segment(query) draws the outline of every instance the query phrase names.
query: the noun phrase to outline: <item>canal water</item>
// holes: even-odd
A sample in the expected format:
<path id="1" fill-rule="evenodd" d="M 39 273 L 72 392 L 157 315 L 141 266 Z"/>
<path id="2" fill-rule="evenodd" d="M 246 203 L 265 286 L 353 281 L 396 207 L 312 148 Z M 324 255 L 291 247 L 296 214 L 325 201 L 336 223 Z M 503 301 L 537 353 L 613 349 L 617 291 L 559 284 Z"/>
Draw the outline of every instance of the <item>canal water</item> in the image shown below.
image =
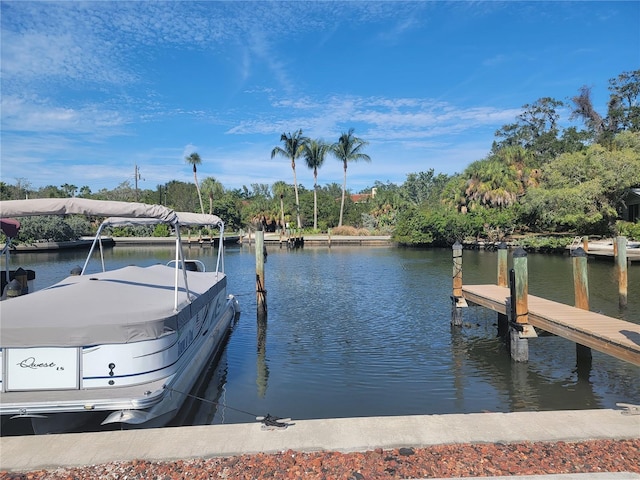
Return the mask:
<path id="1" fill-rule="evenodd" d="M 496 314 L 479 306 L 465 309 L 463 328 L 450 328 L 452 272 L 451 249 L 406 249 L 391 247 L 322 246 L 291 250 L 269 247 L 265 270 L 268 310 L 267 320 L 257 320 L 255 292 L 255 252 L 251 246 L 226 246 L 225 269 L 229 278 L 228 291 L 238 297 L 243 311 L 220 356 L 204 375 L 201 384 L 174 423 L 186 425 L 252 422 L 255 415 L 272 415 L 300 420 L 344 417 L 607 408 L 615 408 L 617 402 L 640 404 L 640 368 L 594 351 L 591 369 L 576 369 L 575 344 L 556 336 L 543 336 L 529 341 L 529 363 L 513 363 L 497 336 Z M 613 262 L 589 261 L 590 309 L 640 324 L 640 265 L 629 266 L 628 307 L 620 310 Z M 573 303 L 572 265 L 569 256 L 528 254 L 529 293 L 569 304 Z M 76 265 L 83 265 L 84 251 L 14 255 L 22 267 L 36 269 L 39 289 L 62 278 Z M 496 252 L 465 250 L 463 256 L 463 283 L 496 283 Z M 109 262 L 144 265 L 172 259 L 171 250 L 160 247 L 116 247 L 106 250 Z M 188 257 L 201 259 L 209 269 L 214 269 L 216 257 L 213 248 L 189 248 Z"/>

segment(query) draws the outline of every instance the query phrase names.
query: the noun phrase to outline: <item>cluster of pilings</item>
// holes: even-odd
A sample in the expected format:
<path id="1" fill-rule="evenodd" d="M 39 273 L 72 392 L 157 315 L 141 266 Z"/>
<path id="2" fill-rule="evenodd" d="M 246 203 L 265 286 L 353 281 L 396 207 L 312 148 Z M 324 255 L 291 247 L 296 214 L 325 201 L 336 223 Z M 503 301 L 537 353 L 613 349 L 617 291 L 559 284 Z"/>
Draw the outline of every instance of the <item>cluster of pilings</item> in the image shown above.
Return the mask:
<path id="1" fill-rule="evenodd" d="M 528 321 L 528 285 L 527 252 L 519 246 L 512 254 L 513 269 L 508 270 L 508 246 L 502 242 L 497 249 L 497 286 L 510 288 L 510 296 L 507 301 L 507 315 L 498 314 L 498 334 L 506 343 L 513 360 L 519 362 L 528 362 L 528 339 L 537 337 L 536 331 Z M 580 247 L 572 250 L 570 254 L 573 266 L 574 306 L 589 311 L 589 298 L 586 245 L 584 241 L 584 248 Z M 451 321 L 453 327 L 462 327 L 463 309 L 467 304 L 462 292 L 462 245 L 457 241 L 452 247 L 453 253 L 453 283 Z M 619 289 L 619 304 L 622 309 L 627 306 L 627 259 L 626 252 L 627 238 L 619 236 L 615 239 L 614 250 Z M 591 362 L 591 349 L 576 343 L 577 364 Z"/>

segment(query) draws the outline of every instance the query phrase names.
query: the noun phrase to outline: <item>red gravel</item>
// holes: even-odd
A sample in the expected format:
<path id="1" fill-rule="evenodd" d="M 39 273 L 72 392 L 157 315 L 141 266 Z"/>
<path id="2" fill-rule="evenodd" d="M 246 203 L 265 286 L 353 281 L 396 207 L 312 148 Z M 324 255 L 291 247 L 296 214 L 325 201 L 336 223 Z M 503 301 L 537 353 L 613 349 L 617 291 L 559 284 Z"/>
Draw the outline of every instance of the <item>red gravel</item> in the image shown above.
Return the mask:
<path id="1" fill-rule="evenodd" d="M 77 468 L 61 468 L 20 473 L 0 471 L 0 480 L 23 480 L 146 479 L 162 480 L 227 478 L 232 479 L 322 479 L 331 480 L 404 479 L 450 477 L 556 474 L 598 472 L 629 472 L 640 473 L 640 438 L 631 440 L 600 440 L 575 443 L 559 442 L 513 443 L 461 444 L 441 445 L 424 448 L 407 448 L 351 453 L 323 452 L 303 453 L 290 450 L 276 454 L 262 454 L 162 462 L 153 462 L 142 460 L 114 463 Z"/>

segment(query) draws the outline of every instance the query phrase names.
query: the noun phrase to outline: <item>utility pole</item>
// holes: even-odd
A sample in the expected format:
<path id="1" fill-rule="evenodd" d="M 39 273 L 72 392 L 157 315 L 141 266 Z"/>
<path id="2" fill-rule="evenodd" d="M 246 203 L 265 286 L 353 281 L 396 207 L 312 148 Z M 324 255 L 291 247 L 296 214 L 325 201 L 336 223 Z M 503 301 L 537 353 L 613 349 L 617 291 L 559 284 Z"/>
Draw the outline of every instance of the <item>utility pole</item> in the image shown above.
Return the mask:
<path id="1" fill-rule="evenodd" d="M 134 174 L 135 182 L 135 200 L 137 203 L 139 199 L 138 190 L 138 180 L 142 178 L 141 177 L 139 169 L 137 165 L 136 163 L 135 168 Z"/>

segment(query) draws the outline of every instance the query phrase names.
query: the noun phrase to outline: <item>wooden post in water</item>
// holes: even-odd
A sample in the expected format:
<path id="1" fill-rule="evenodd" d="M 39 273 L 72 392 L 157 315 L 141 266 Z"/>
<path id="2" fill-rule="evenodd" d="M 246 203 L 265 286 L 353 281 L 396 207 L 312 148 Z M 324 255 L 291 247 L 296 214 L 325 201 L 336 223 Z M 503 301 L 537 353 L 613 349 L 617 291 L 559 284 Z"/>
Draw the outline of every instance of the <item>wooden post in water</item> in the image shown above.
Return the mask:
<path id="1" fill-rule="evenodd" d="M 266 314 L 267 308 L 264 267 L 265 260 L 264 241 L 264 231 L 261 230 L 256 232 L 255 237 L 256 248 L 255 246 L 256 264 L 256 296 L 258 316 Z"/>
<path id="2" fill-rule="evenodd" d="M 510 324 L 510 350 L 512 359 L 517 362 L 528 362 L 528 342 L 527 338 L 533 329 L 528 323 L 528 283 L 527 252 L 519 246 L 513 254 L 513 276 L 511 284 L 511 288 L 512 294 L 511 299 L 512 311 L 513 313 Z"/>
<path id="3" fill-rule="evenodd" d="M 497 285 L 503 287 L 508 287 L 508 250 L 507 245 L 502 241 L 498 246 L 497 280 Z M 498 334 L 502 339 L 506 339 L 508 334 L 508 316 L 500 313 L 498 315 Z"/>
<path id="4" fill-rule="evenodd" d="M 328 234 L 328 248 L 331 248 L 331 230 L 330 228 L 327 230 Z"/>
<path id="5" fill-rule="evenodd" d="M 616 239 L 617 250 L 616 263 L 619 288 L 619 307 L 627 307 L 627 288 L 628 284 L 627 269 L 627 252 L 626 254 L 627 240 L 625 236 L 618 236 Z"/>
<path id="6" fill-rule="evenodd" d="M 588 281 L 587 258 L 586 251 L 579 247 L 571 252 L 573 271 L 575 307 L 589 311 L 589 296 Z M 576 351 L 577 363 L 579 367 L 585 367 L 589 368 L 592 360 L 591 348 L 585 346 L 580 344 L 576 343 Z"/>
<path id="7" fill-rule="evenodd" d="M 462 251 L 463 247 L 457 240 L 452 247 L 453 253 L 453 290 L 451 298 L 452 304 L 451 322 L 452 326 L 462 326 L 462 308 L 465 300 L 462 297 Z"/>
<path id="8" fill-rule="evenodd" d="M 503 241 L 497 246 L 498 252 L 497 277 L 497 285 L 503 287 L 508 287 L 508 249 L 507 245 Z"/>
<path id="9" fill-rule="evenodd" d="M 582 241 L 582 247 L 585 253 L 589 251 L 589 245 L 588 247 L 589 241 L 589 237 L 587 236 L 583 236 Z"/>

